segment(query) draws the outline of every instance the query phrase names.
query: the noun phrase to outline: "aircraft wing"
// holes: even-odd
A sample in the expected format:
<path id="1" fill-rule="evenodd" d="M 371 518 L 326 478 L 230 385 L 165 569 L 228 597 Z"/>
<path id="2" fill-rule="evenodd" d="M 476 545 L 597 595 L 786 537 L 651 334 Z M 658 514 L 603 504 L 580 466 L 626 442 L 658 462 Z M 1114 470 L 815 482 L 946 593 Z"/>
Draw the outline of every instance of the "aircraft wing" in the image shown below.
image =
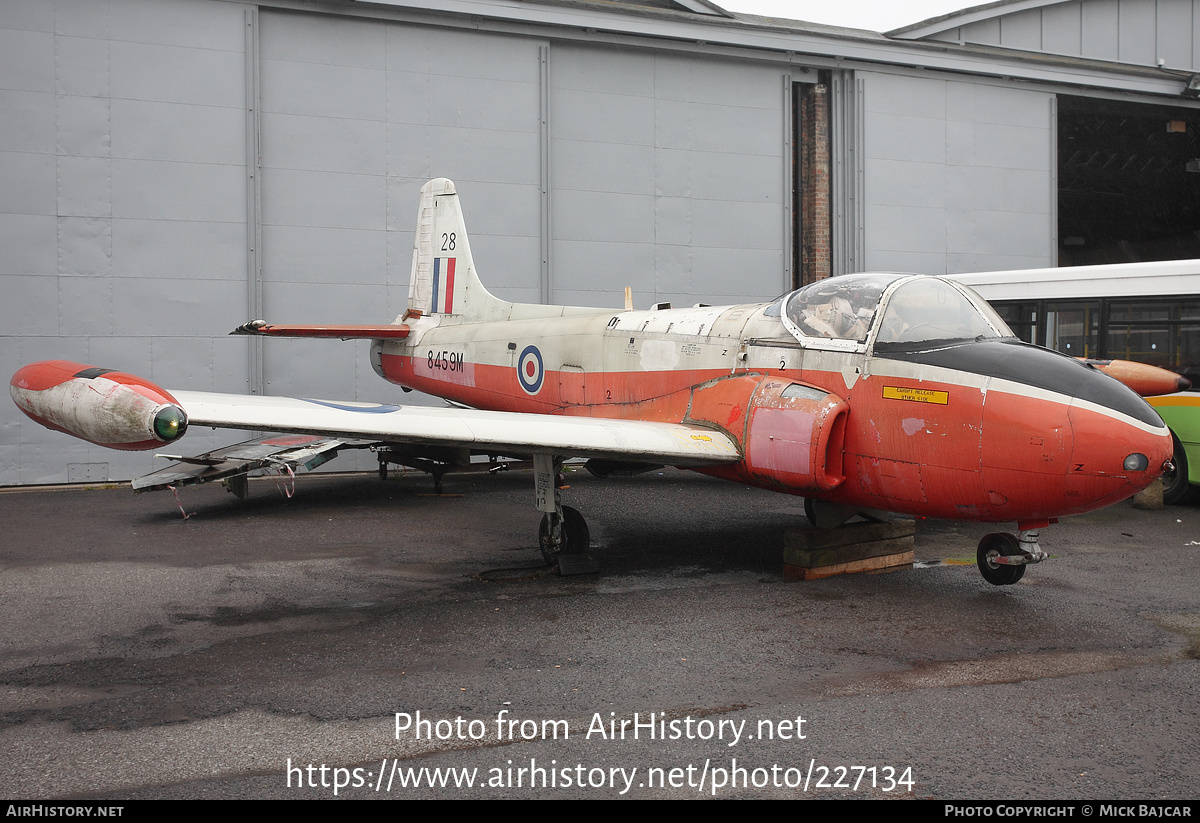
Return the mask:
<path id="1" fill-rule="evenodd" d="M 737 445 L 728 435 L 702 426 L 646 421 L 487 411 L 473 409 L 381 404 L 165 390 L 135 375 L 66 361 L 42 361 L 19 369 L 10 382 L 10 394 L 23 412 L 41 424 L 106 447 L 130 450 L 158 449 L 179 439 L 191 425 L 280 433 L 193 457 L 170 456 L 180 463 L 138 480 L 134 487 L 142 490 L 231 478 L 256 469 L 299 470 L 324 463 L 342 449 L 398 444 L 445 454 L 445 450 L 488 453 L 510 457 L 541 456 L 598 458 L 624 462 L 666 464 L 690 467 L 735 462 L 742 458 Z"/>
<path id="2" fill-rule="evenodd" d="M 390 443 L 461 447 L 510 455 L 545 453 L 568 457 L 602 458 L 683 466 L 712 465 L 740 460 L 737 444 L 724 433 L 702 427 L 681 424 L 408 405 L 393 405 L 182 391 L 170 391 L 187 414 L 189 425 L 312 435 Z"/>

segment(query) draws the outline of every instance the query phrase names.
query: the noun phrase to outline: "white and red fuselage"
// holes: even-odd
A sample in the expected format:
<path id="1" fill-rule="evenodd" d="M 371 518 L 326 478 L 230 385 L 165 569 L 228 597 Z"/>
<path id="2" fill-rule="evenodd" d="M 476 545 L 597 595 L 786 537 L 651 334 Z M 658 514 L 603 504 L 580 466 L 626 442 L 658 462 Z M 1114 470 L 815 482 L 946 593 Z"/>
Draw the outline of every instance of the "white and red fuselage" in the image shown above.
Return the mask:
<path id="1" fill-rule="evenodd" d="M 723 430 L 740 445 L 742 462 L 699 470 L 740 482 L 841 503 L 940 518 L 1017 522 L 1030 529 L 1059 516 L 1092 510 L 1130 496 L 1156 478 L 1172 452 L 1170 434 L 1141 398 L 1113 379 L 1071 358 L 1000 336 L 940 343 L 884 346 L 875 332 L 861 342 L 792 334 L 786 326 L 787 297 L 770 304 L 633 311 L 569 310 L 562 316 L 474 323 L 440 315 L 409 320 L 406 339 L 375 342 L 372 365 L 389 381 L 475 407 L 506 411 L 697 424 Z"/>

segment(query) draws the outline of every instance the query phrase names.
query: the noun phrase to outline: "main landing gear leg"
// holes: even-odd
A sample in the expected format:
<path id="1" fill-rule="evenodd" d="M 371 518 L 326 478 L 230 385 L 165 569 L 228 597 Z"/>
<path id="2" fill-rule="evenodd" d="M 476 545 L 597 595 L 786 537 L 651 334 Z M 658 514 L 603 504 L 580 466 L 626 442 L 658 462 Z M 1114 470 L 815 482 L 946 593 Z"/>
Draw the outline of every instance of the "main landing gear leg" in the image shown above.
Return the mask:
<path id="1" fill-rule="evenodd" d="M 1027 565 L 1042 562 L 1048 556 L 1039 548 L 1039 531 L 1035 529 L 1022 529 L 1017 536 L 1006 533 L 995 533 L 987 535 L 980 541 L 977 551 L 977 563 L 982 576 L 990 583 L 997 586 L 1016 584 L 1022 577 Z"/>
<path id="2" fill-rule="evenodd" d="M 544 513 L 539 529 L 539 545 L 544 558 L 548 564 L 559 567 L 560 574 L 564 573 L 564 559 L 586 556 L 590 542 L 589 530 L 583 517 L 577 510 L 561 505 L 561 494 L 557 480 L 563 461 L 550 455 L 534 454 L 535 494 L 537 508 Z M 580 571 L 596 571 L 593 567 Z"/>

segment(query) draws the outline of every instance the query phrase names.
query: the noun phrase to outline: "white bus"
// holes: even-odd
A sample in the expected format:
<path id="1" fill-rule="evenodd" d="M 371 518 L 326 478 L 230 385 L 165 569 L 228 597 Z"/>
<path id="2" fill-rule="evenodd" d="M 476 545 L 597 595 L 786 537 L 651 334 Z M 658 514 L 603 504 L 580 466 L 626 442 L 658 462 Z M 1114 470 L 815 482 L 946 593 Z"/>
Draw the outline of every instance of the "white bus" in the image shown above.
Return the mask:
<path id="1" fill-rule="evenodd" d="M 1176 371 L 1200 386 L 1200 260 L 1053 268 L 954 275 L 956 280 L 976 290 L 994 306 L 1016 334 L 1024 340 L 1078 357 L 1132 360 Z"/>
<path id="2" fill-rule="evenodd" d="M 1078 357 L 1130 360 L 1166 368 L 1187 377 L 1195 387 L 1200 387 L 1200 260 L 1175 261 L 1054 268 L 953 275 L 953 279 L 971 287 L 989 301 L 1020 339 Z M 1200 392 L 1193 391 L 1149 400 L 1171 428 L 1176 440 L 1175 459 L 1176 471 L 1164 479 L 1164 499 L 1179 503 L 1200 485 Z"/>

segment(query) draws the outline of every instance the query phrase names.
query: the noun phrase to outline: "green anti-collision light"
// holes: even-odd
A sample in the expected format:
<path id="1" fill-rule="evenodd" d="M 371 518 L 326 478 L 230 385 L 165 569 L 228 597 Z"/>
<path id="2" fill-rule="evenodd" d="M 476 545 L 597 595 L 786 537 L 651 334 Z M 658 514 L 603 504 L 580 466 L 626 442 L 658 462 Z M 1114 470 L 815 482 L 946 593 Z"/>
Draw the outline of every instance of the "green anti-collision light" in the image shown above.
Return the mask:
<path id="1" fill-rule="evenodd" d="M 186 415 L 176 406 L 165 406 L 155 416 L 153 424 L 154 435 L 165 442 L 168 442 L 178 438 L 186 431 L 187 425 Z"/>

